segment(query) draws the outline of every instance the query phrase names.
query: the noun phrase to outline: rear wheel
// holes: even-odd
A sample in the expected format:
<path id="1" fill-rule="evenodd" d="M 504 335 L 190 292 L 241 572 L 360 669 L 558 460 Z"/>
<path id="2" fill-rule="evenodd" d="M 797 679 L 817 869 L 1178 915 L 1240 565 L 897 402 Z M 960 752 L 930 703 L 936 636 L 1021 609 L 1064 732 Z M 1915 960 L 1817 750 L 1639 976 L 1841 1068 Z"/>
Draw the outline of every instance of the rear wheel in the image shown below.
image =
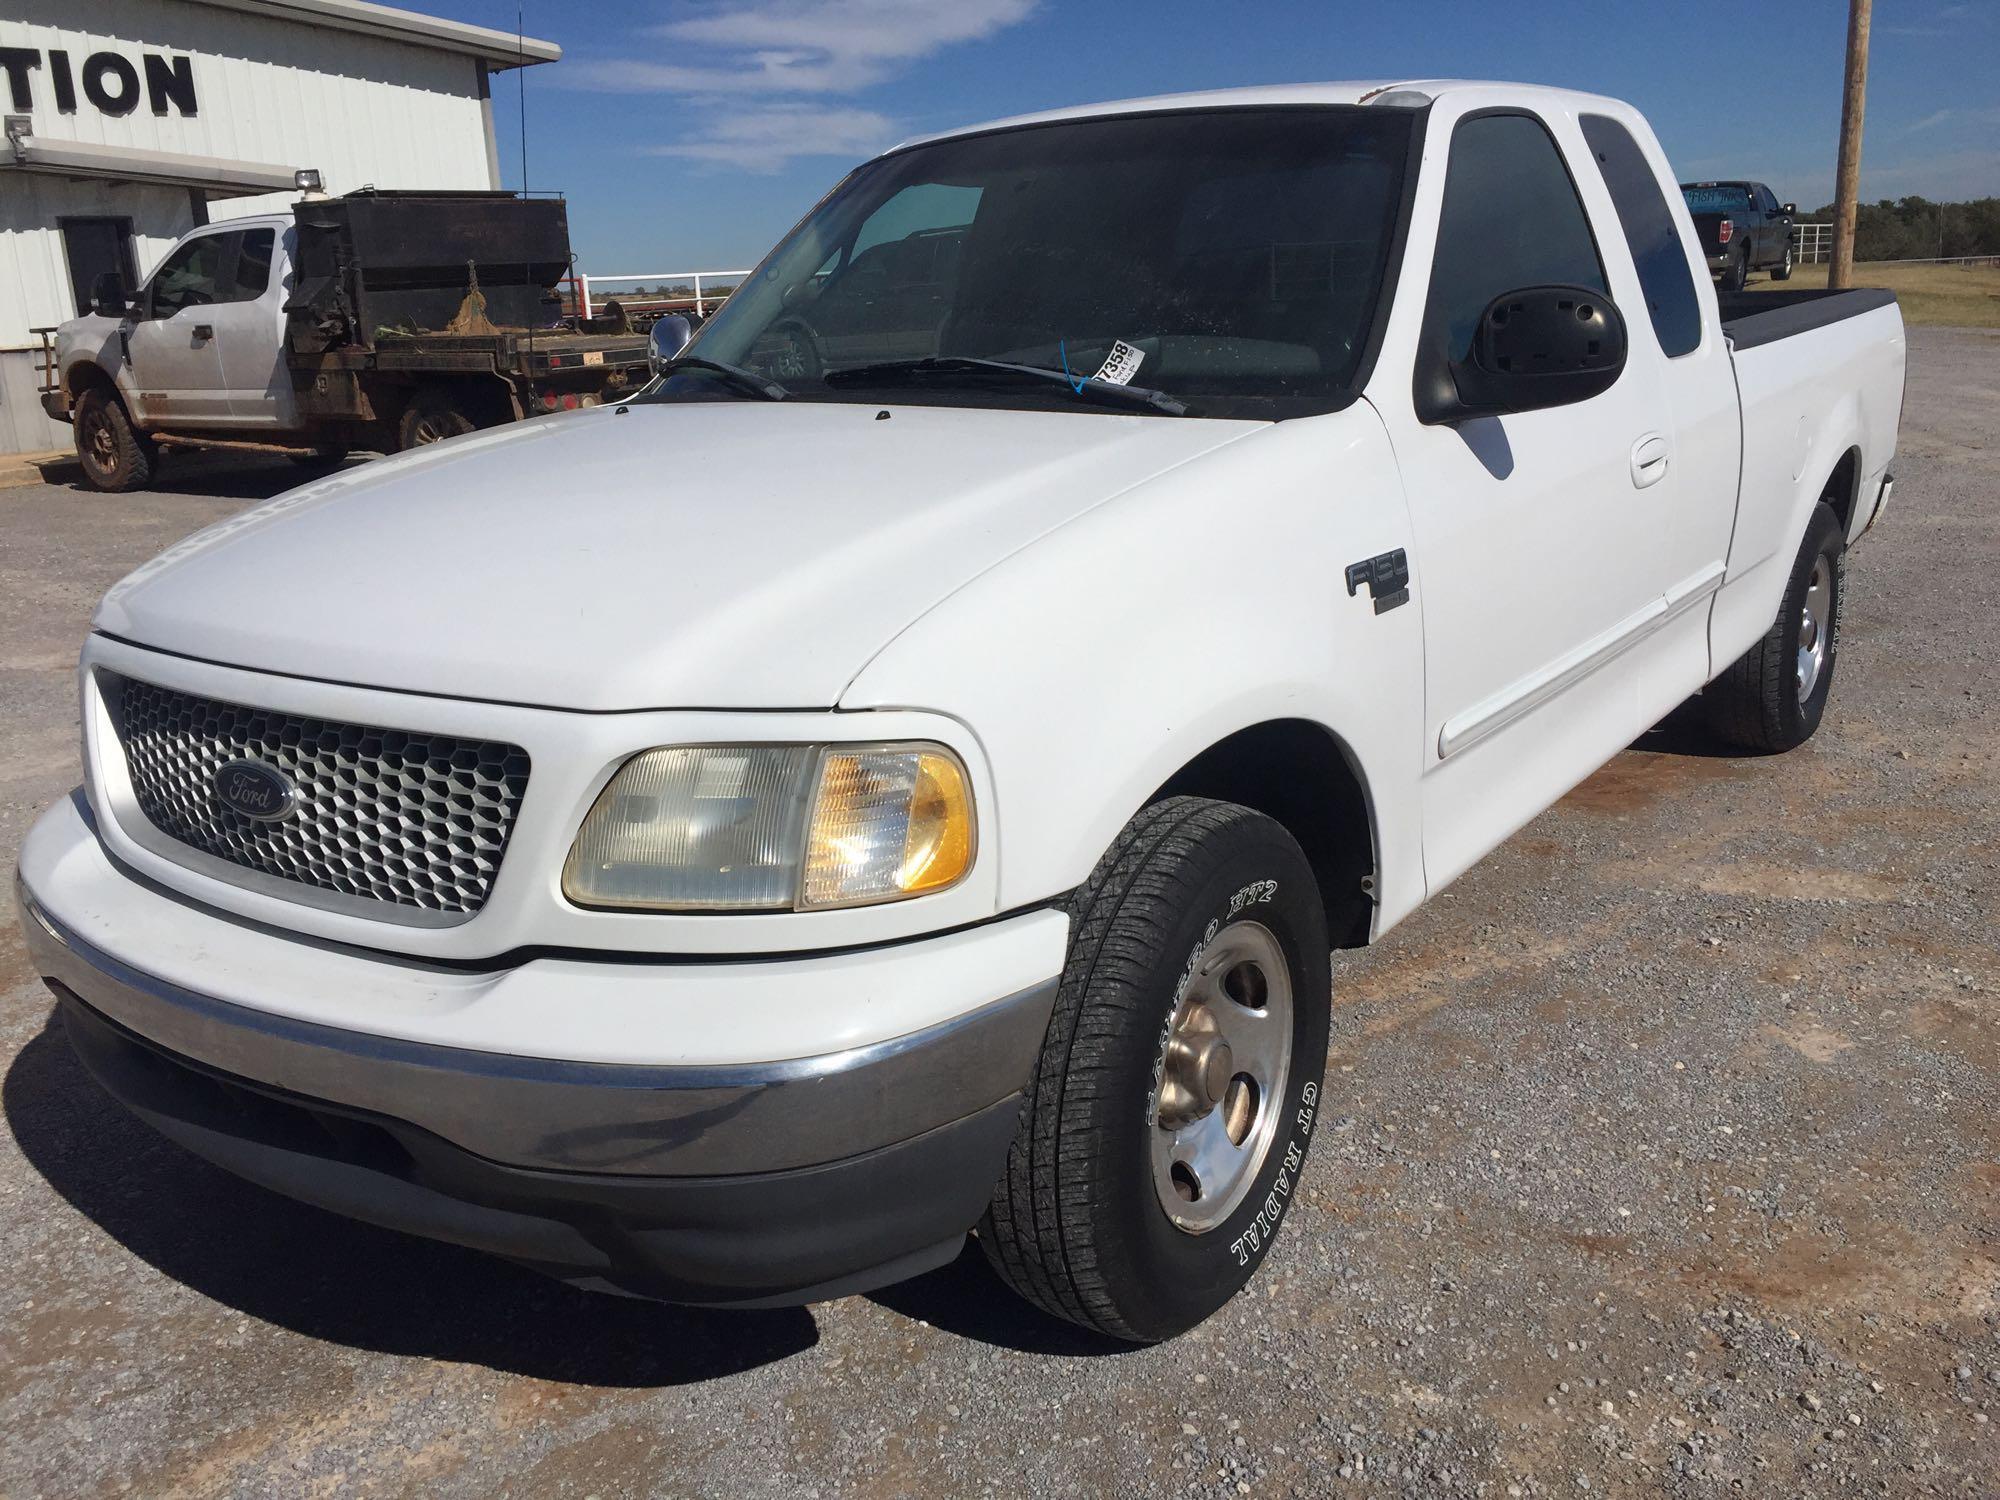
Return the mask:
<path id="1" fill-rule="evenodd" d="M 1844 540 L 1838 517 L 1823 501 L 1815 508 L 1777 616 L 1764 638 L 1713 682 L 1700 697 L 1705 717 L 1718 735 L 1741 749 L 1764 753 L 1783 752 L 1803 743 L 1816 732 L 1824 713 L 1836 666 L 1844 573 Z"/>
<path id="2" fill-rule="evenodd" d="M 1747 245 L 1743 245 L 1732 252 L 1729 262 L 1724 271 L 1721 281 L 1722 290 L 1734 292 L 1743 290 L 1749 273 L 1749 259 Z"/>
<path id="3" fill-rule="evenodd" d="M 420 390 L 412 399 L 399 420 L 397 431 L 397 447 L 400 452 L 473 432 L 478 425 L 456 393 L 448 389 Z"/>
<path id="4" fill-rule="evenodd" d="M 1144 1343 L 1173 1337 L 1218 1310 L 1256 1274 L 1295 1191 L 1314 1121 L 1325 1059 L 1330 997 L 1328 942 L 1323 908 L 1310 866 L 1291 835 L 1274 820 L 1234 804 L 1184 797 L 1157 803 L 1134 817 L 1077 895 L 1069 954 L 1050 1027 L 1002 1178 L 979 1229 L 980 1244 L 1001 1277 L 1049 1313 L 1120 1338 Z"/>
<path id="5" fill-rule="evenodd" d="M 122 401 L 115 393 L 99 387 L 86 391 L 77 403 L 74 415 L 76 452 L 86 481 L 94 490 L 121 493 L 145 485 L 151 477 L 158 454 L 152 441 L 133 427 Z"/>

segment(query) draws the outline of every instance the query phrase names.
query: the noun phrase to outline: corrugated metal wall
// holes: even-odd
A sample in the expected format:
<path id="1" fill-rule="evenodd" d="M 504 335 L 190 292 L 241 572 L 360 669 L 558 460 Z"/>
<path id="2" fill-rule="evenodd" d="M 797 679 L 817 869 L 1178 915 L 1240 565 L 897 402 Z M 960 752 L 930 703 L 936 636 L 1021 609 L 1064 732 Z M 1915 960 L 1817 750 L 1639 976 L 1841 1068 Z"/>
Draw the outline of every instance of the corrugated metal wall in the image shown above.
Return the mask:
<path id="1" fill-rule="evenodd" d="M 195 115 L 155 114 L 145 100 L 123 116 L 108 116 L 79 94 L 74 113 L 59 112 L 48 64 L 30 73 L 34 132 L 38 137 L 319 169 L 333 194 L 360 188 L 488 188 L 491 182 L 480 93 L 480 62 L 471 57 L 180 0 L 0 0 L 0 45 L 68 51 L 73 72 L 95 51 L 119 52 L 138 68 L 145 52 L 190 56 L 197 98 Z M 0 452 L 67 443 L 67 429 L 47 423 L 38 408 L 20 410 L 29 329 L 75 315 L 57 217 L 68 214 L 118 214 L 133 218 L 137 266 L 142 277 L 193 219 L 187 193 L 179 189 L 63 179 L 0 166 L 0 412 Z M 295 194 L 212 200 L 207 211 L 213 219 L 286 208 Z M 0 81 L 0 104 L 14 112 Z"/>

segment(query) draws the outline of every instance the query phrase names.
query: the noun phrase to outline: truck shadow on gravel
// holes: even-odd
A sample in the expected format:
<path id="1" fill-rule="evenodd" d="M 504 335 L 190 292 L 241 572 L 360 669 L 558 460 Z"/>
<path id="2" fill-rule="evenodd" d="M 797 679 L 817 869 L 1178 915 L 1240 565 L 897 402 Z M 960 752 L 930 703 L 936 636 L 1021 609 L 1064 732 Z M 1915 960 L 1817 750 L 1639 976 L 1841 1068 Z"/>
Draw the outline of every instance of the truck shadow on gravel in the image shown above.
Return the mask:
<path id="1" fill-rule="evenodd" d="M 144 490 L 147 494 L 261 501 L 367 461 L 369 456 L 357 455 L 338 463 L 300 463 L 279 455 L 214 452 L 177 455 L 162 462 Z M 128 497 L 117 494 L 101 494 L 83 483 L 80 467 L 73 462 L 45 467 L 44 482 L 60 485 L 82 498 L 117 505 Z"/>
<path id="2" fill-rule="evenodd" d="M 732 1311 L 692 1309 L 578 1291 L 482 1254 L 397 1234 L 335 1216 L 241 1182 L 155 1135 L 105 1095 L 77 1061 L 54 1013 L 20 1052 L 0 1085 L 0 1107 L 25 1158 L 68 1203 L 162 1275 L 237 1311 L 310 1337 L 378 1352 L 470 1363 L 534 1378 L 608 1387 L 670 1387 L 743 1372 L 810 1349 L 819 1336 L 808 1310 Z"/>

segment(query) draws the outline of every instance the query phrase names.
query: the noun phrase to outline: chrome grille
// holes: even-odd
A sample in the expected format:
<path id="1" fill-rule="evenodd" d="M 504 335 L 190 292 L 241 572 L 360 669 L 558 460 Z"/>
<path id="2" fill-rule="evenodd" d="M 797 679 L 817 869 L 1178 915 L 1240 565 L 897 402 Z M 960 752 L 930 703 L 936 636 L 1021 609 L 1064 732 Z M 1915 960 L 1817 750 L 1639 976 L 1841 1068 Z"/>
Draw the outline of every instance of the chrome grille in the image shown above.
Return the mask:
<path id="1" fill-rule="evenodd" d="M 367 902 L 436 915 L 431 920 L 463 920 L 487 900 L 530 774 L 527 752 L 511 744 L 319 719 L 211 699 L 131 679 L 106 678 L 105 699 L 122 746 L 136 805 L 154 827 L 178 844 L 260 875 Z M 217 772 L 238 759 L 260 761 L 288 776 L 298 790 L 296 811 L 281 821 L 260 821 L 226 806 L 216 795 Z"/>

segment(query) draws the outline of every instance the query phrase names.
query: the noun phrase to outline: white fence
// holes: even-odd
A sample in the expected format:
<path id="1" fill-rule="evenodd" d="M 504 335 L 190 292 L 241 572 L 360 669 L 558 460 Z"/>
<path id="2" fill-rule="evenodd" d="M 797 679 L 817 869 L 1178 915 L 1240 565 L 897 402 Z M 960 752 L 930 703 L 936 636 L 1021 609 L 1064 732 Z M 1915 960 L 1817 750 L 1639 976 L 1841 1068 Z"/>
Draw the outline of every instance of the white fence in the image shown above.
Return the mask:
<path id="1" fill-rule="evenodd" d="M 1792 230 L 1795 250 L 1795 260 L 1801 263 L 1818 263 L 1830 260 L 1833 225 L 1826 223 L 1795 223 Z"/>
<path id="2" fill-rule="evenodd" d="M 579 314 L 587 318 L 595 315 L 594 308 L 602 295 L 600 289 L 608 284 L 653 285 L 657 290 L 642 292 L 636 290 L 620 299 L 643 306 L 652 302 L 691 303 L 698 316 L 707 316 L 709 302 L 719 300 L 749 276 L 749 270 L 713 270 L 619 275 L 588 275 L 579 273 L 574 277 Z"/>

